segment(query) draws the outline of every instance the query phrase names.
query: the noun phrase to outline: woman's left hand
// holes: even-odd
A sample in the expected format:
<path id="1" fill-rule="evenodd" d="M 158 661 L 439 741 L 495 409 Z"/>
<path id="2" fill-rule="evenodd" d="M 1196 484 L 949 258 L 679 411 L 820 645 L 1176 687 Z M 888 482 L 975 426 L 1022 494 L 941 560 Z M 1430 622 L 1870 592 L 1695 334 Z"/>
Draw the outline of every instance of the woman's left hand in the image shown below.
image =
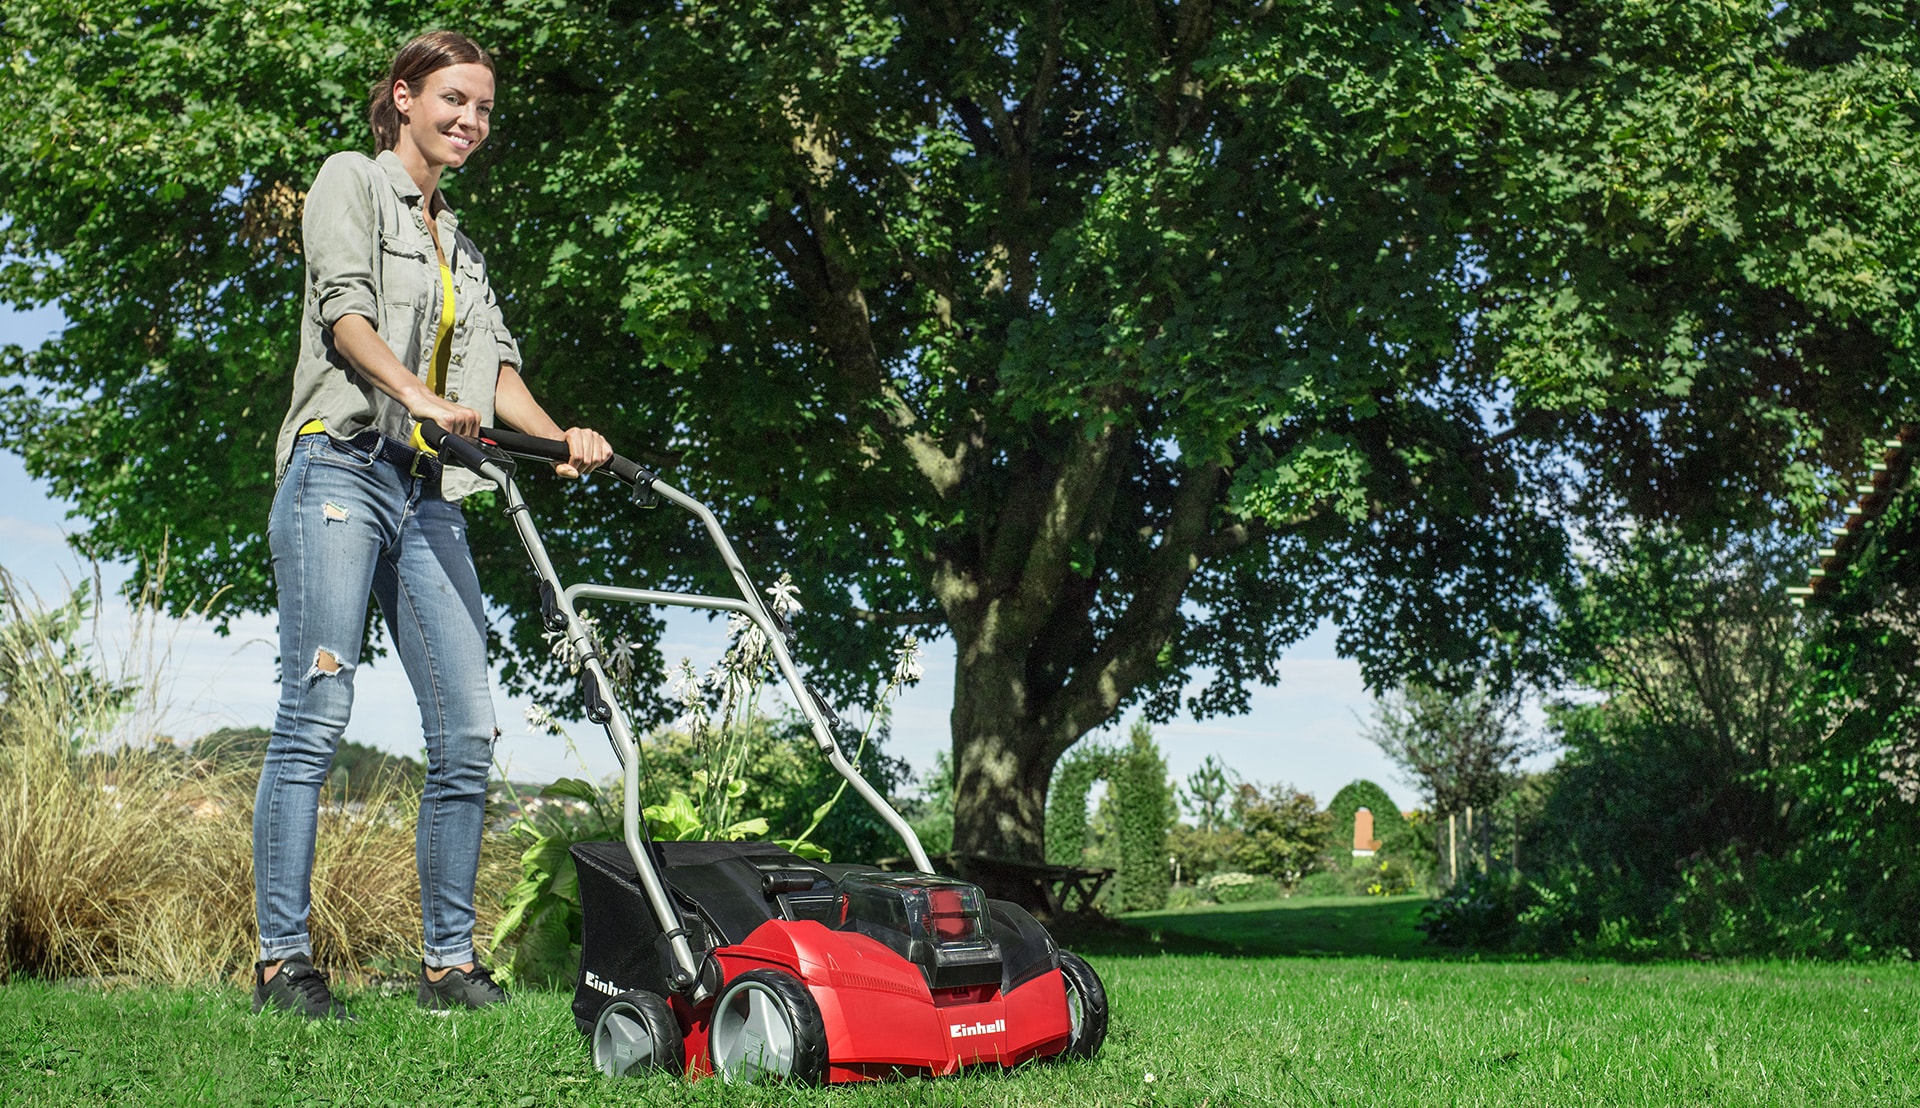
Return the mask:
<path id="1" fill-rule="evenodd" d="M 554 472 L 560 476 L 572 479 L 593 471 L 603 465 L 612 457 L 613 451 L 607 440 L 597 432 L 589 428 L 569 427 L 562 436 L 568 447 L 569 458 L 567 462 L 554 464 Z"/>

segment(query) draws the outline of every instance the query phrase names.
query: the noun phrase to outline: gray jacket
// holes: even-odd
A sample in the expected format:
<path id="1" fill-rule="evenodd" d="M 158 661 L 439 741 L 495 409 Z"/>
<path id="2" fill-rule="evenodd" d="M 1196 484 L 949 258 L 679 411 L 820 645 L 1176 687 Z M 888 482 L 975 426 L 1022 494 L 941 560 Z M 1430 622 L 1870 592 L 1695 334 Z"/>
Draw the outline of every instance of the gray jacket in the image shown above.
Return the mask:
<path id="1" fill-rule="evenodd" d="M 345 315 L 356 314 L 369 320 L 403 365 L 427 380 L 442 294 L 435 246 L 425 220 L 422 194 L 394 153 L 386 150 L 373 159 L 351 152 L 332 155 L 322 166 L 306 198 L 303 221 L 306 282 L 300 344 L 291 405 L 276 442 L 276 480 L 285 474 L 298 429 L 313 419 L 323 420 L 330 435 L 347 439 L 372 426 L 402 443 L 412 435 L 412 422 L 404 407 L 353 370 L 332 344 L 332 326 Z M 457 216 L 441 201 L 436 216 L 453 274 L 455 318 L 445 397 L 480 412 L 483 425 L 491 425 L 498 372 L 503 363 L 520 366 L 520 353 L 503 320 L 479 251 L 458 229 Z M 461 468 L 447 469 L 442 494 L 456 500 L 489 485 Z"/>

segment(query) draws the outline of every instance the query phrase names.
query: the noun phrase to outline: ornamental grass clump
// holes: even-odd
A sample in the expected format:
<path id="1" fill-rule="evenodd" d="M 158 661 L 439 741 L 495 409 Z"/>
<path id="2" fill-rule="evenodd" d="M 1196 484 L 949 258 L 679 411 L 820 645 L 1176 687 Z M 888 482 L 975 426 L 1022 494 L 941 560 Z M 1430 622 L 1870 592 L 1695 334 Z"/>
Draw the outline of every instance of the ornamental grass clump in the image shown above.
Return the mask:
<path id="1" fill-rule="evenodd" d="M 24 603 L 12 579 L 0 576 L 6 606 L 0 618 L 0 981 L 19 973 L 100 975 L 117 969 L 137 940 L 122 924 L 160 900 L 156 890 L 169 868 L 167 790 L 144 758 L 127 750 L 89 755 L 81 753 L 91 737 L 106 733 L 123 712 L 130 690 L 100 679 L 81 659 L 73 640 L 87 613 L 87 593 L 78 593 L 56 611 L 40 612 Z"/>
<path id="2" fill-rule="evenodd" d="M 42 611 L 0 569 L 0 983 L 13 976 L 127 978 L 174 984 L 245 978 L 255 955 L 251 821 L 259 758 L 204 757 L 180 748 L 157 731 L 159 677 L 108 677 L 80 642 L 91 598 L 82 590 L 53 612 Z M 317 961 L 340 971 L 409 964 L 418 957 L 419 915 L 413 824 L 418 795 L 393 778 L 350 805 L 343 794 L 323 797 L 313 883 L 312 931 Z M 492 851 L 483 865 L 482 887 L 505 885 Z M 150 635 L 150 628 L 134 627 L 134 641 Z M 482 895 L 483 918 L 495 898 Z"/>

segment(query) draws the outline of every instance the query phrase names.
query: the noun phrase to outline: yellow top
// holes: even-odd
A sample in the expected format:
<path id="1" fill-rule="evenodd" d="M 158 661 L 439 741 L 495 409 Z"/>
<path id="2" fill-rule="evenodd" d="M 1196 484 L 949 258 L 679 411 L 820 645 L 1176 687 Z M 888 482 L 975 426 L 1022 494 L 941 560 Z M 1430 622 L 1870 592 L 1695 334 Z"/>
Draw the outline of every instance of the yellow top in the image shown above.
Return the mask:
<path id="1" fill-rule="evenodd" d="M 450 268 L 444 262 L 439 266 L 442 290 L 441 312 L 438 323 L 433 358 L 428 380 L 429 386 L 436 395 L 445 395 L 445 379 L 450 357 L 451 344 L 450 340 L 454 322 L 454 287 Z"/>

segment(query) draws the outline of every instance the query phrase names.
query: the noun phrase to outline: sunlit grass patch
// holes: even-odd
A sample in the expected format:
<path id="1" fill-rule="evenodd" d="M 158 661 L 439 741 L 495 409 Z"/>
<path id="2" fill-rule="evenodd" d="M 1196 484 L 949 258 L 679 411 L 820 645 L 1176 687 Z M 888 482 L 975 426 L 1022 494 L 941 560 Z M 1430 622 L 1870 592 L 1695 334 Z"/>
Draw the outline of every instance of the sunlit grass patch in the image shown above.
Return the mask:
<path id="1" fill-rule="evenodd" d="M 25 1103 L 160 1102 L 636 1105 L 1147 1105 L 1904 1104 L 1920 1096 L 1920 974 L 1913 966 L 1634 965 L 1112 954 L 1091 959 L 1107 983 L 1114 1013 L 1110 1039 L 1094 1061 L 824 1090 L 743 1089 L 663 1077 L 609 1083 L 592 1072 L 564 993 L 527 992 L 505 1009 L 438 1019 L 415 1011 L 411 994 L 346 989 L 364 1023 L 341 1027 L 250 1016 L 243 989 L 81 989 L 43 982 L 17 982 L 0 990 L 0 1085 Z"/>

